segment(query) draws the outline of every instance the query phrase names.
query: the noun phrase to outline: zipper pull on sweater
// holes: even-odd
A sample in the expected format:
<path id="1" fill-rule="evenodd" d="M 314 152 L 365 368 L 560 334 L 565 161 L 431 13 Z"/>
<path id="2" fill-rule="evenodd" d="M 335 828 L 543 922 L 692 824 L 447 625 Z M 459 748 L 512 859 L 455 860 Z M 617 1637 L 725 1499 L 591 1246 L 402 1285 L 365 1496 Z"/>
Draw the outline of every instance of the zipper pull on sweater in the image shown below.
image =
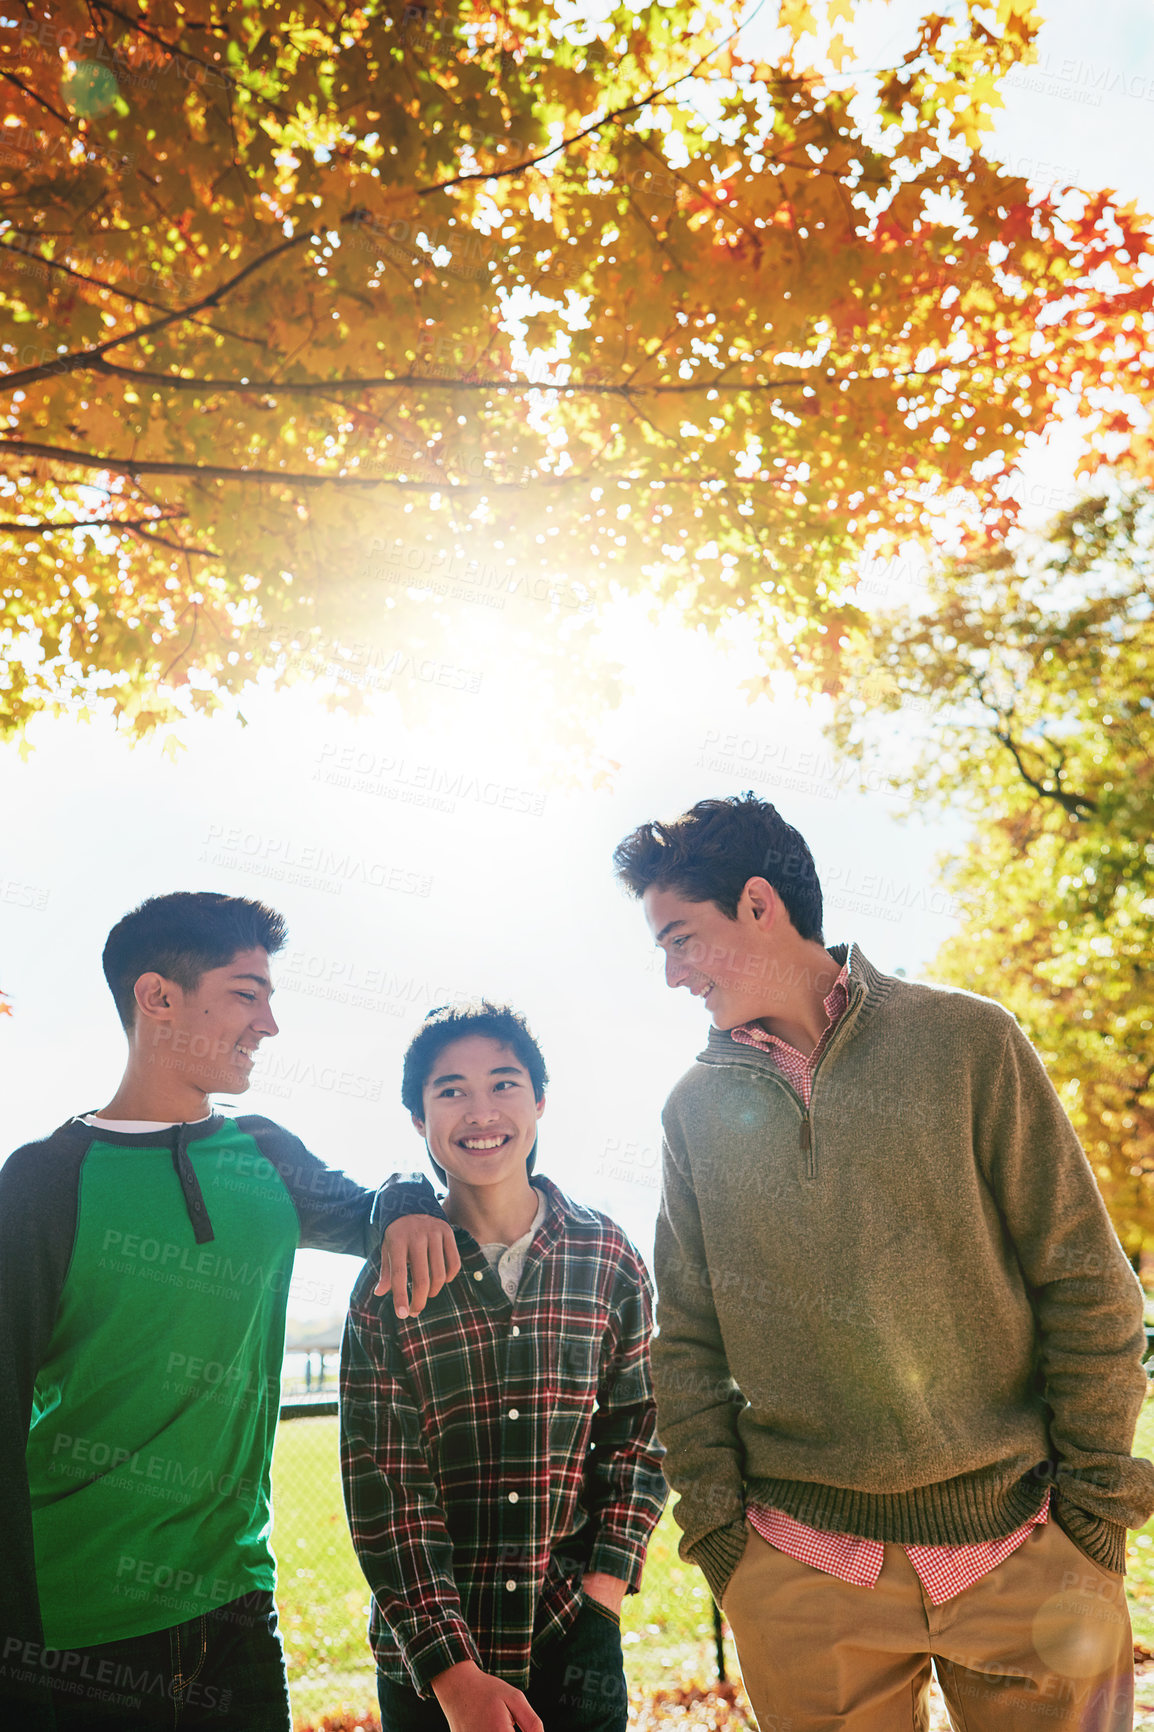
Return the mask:
<path id="1" fill-rule="evenodd" d="M 814 1178 L 814 1163 L 812 1141 L 812 1128 L 809 1114 L 807 1110 L 801 1118 L 799 1130 L 800 1149 L 806 1158 L 806 1177 Z"/>
<path id="2" fill-rule="evenodd" d="M 194 1230 L 195 1242 L 201 1244 L 212 1241 L 215 1235 L 200 1185 L 186 1149 L 187 1137 L 187 1125 L 181 1124 L 174 1127 L 173 1136 L 172 1162 L 180 1183 L 189 1218 Z"/>

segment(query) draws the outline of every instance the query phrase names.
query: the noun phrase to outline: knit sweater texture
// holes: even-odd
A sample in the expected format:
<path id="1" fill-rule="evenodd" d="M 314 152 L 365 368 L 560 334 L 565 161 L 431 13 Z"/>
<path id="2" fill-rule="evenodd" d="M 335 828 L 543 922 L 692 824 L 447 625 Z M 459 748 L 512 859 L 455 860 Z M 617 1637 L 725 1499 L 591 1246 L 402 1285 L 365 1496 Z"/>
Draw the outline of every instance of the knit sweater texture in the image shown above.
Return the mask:
<path id="1" fill-rule="evenodd" d="M 686 1555 L 701 1565 L 718 1599 L 745 1548 L 744 1500 L 772 1505 L 817 1528 L 901 1543 L 961 1545 L 1006 1536 L 1035 1513 L 1050 1485 L 1055 1517 L 1085 1553 L 1106 1570 L 1123 1571 L 1126 1527 L 1140 1526 L 1154 1510 L 1154 1466 L 1129 1454 L 1146 1385 L 1142 1296 L 1070 1123 L 1033 1047 L 1004 1008 L 978 996 L 884 976 L 852 947 L 849 1006 L 817 1068 L 809 1110 L 768 1055 L 717 1030 L 665 1105 L 663 1186 L 656 1244 L 658 1327 L 653 1353 L 659 1422 Z"/>

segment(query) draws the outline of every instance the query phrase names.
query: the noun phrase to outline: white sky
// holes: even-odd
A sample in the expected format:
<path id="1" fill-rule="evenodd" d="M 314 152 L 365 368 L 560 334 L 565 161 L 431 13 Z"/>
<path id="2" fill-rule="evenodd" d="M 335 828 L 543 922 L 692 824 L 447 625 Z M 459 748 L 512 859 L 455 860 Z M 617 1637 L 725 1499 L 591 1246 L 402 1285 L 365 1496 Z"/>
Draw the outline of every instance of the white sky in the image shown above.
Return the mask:
<path id="1" fill-rule="evenodd" d="M 268 899 L 288 916 L 291 942 L 276 966 L 280 1026 L 243 1106 L 281 1120 L 320 1155 L 372 1184 L 390 1170 L 422 1165 L 423 1149 L 397 1102 L 401 1051 L 421 1013 L 453 992 L 483 992 L 522 1008 L 541 1040 L 553 1079 L 541 1132 L 541 1167 L 566 1188 L 618 1217 L 648 1255 L 656 1206 L 658 1115 L 665 1093 L 703 1043 L 707 1019 L 688 995 L 667 993 L 639 911 L 612 883 L 610 849 L 635 824 L 750 785 L 775 801 L 811 842 L 827 889 L 826 941 L 855 937 L 881 968 L 921 972 L 953 925 L 934 859 L 964 833 L 939 815 L 901 822 L 884 795 L 857 792 L 832 763 L 813 714 L 790 700 L 745 702 L 738 683 L 754 669 L 749 647 L 726 650 L 701 635 L 646 626 L 630 608 L 618 620 L 614 645 L 633 690 L 602 728 L 603 752 L 620 766 L 610 787 L 562 787 L 536 764 L 508 691 L 518 685 L 518 667 L 483 661 L 480 691 L 445 691 L 431 720 L 408 728 L 388 697 L 365 719 L 330 718 L 305 690 L 245 700 L 248 728 L 221 721 L 183 727 L 184 752 L 169 762 L 155 744 L 129 749 L 101 725 L 38 722 L 28 762 L 10 748 L 0 755 L 0 978 L 17 1014 L 0 1020 L 6 1114 L 2 1143 L 10 1148 L 107 1099 L 120 1072 L 124 1045 L 98 963 L 108 927 L 141 897 L 171 889 L 211 888 Z M 1113 187 L 1154 206 L 1154 15 L 1144 0 L 1109 0 L 1092 11 L 1069 0 L 1049 7 L 1039 66 L 1015 75 L 999 135 L 1003 156 L 1016 171 Z M 299 1297 L 341 1303 L 356 1271 L 350 1259 L 302 1256 Z M 1029 467 L 1039 512 L 1070 483 L 1068 449 Z M 484 642 L 476 607 L 460 602 L 462 642 Z M 417 803 L 435 778 L 451 811 Z"/>

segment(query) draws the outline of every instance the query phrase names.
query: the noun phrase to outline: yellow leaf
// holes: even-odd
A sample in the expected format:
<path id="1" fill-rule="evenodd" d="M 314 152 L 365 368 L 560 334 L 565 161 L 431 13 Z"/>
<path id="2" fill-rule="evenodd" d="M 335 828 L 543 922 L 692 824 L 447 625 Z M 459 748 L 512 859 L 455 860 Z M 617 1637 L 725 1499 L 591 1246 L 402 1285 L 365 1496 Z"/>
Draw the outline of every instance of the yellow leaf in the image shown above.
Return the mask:
<path id="1" fill-rule="evenodd" d="M 779 25 L 790 31 L 796 38 L 808 34 L 816 34 L 818 26 L 814 13 L 807 0 L 782 0 L 779 12 Z"/>

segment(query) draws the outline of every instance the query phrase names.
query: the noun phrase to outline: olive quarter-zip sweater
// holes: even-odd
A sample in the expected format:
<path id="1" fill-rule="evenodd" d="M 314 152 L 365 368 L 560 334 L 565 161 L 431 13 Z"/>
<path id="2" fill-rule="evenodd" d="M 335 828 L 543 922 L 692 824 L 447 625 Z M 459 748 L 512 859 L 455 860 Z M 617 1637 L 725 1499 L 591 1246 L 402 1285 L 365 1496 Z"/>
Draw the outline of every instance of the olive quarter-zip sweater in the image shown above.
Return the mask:
<path id="1" fill-rule="evenodd" d="M 1010 1015 L 992 1000 L 882 975 L 852 947 L 848 1007 L 817 1067 L 809 1112 L 770 1057 L 718 1030 L 667 1100 L 662 1198 L 656 1237 L 657 1324 L 653 1356 L 659 1430 L 683 1532 L 682 1553 L 700 1564 L 718 1598 L 745 1548 L 745 1495 L 821 1529 L 904 1543 L 958 1545 L 1006 1536 L 1037 1511 L 1050 1484 L 1055 1518 L 1101 1567 L 1122 1572 L 1126 1526 L 1140 1526 L 1154 1510 L 1154 1466 L 1129 1454 L 1145 1387 L 1142 1294 L 1110 1223 L 1085 1155 L 1035 1052 Z"/>

